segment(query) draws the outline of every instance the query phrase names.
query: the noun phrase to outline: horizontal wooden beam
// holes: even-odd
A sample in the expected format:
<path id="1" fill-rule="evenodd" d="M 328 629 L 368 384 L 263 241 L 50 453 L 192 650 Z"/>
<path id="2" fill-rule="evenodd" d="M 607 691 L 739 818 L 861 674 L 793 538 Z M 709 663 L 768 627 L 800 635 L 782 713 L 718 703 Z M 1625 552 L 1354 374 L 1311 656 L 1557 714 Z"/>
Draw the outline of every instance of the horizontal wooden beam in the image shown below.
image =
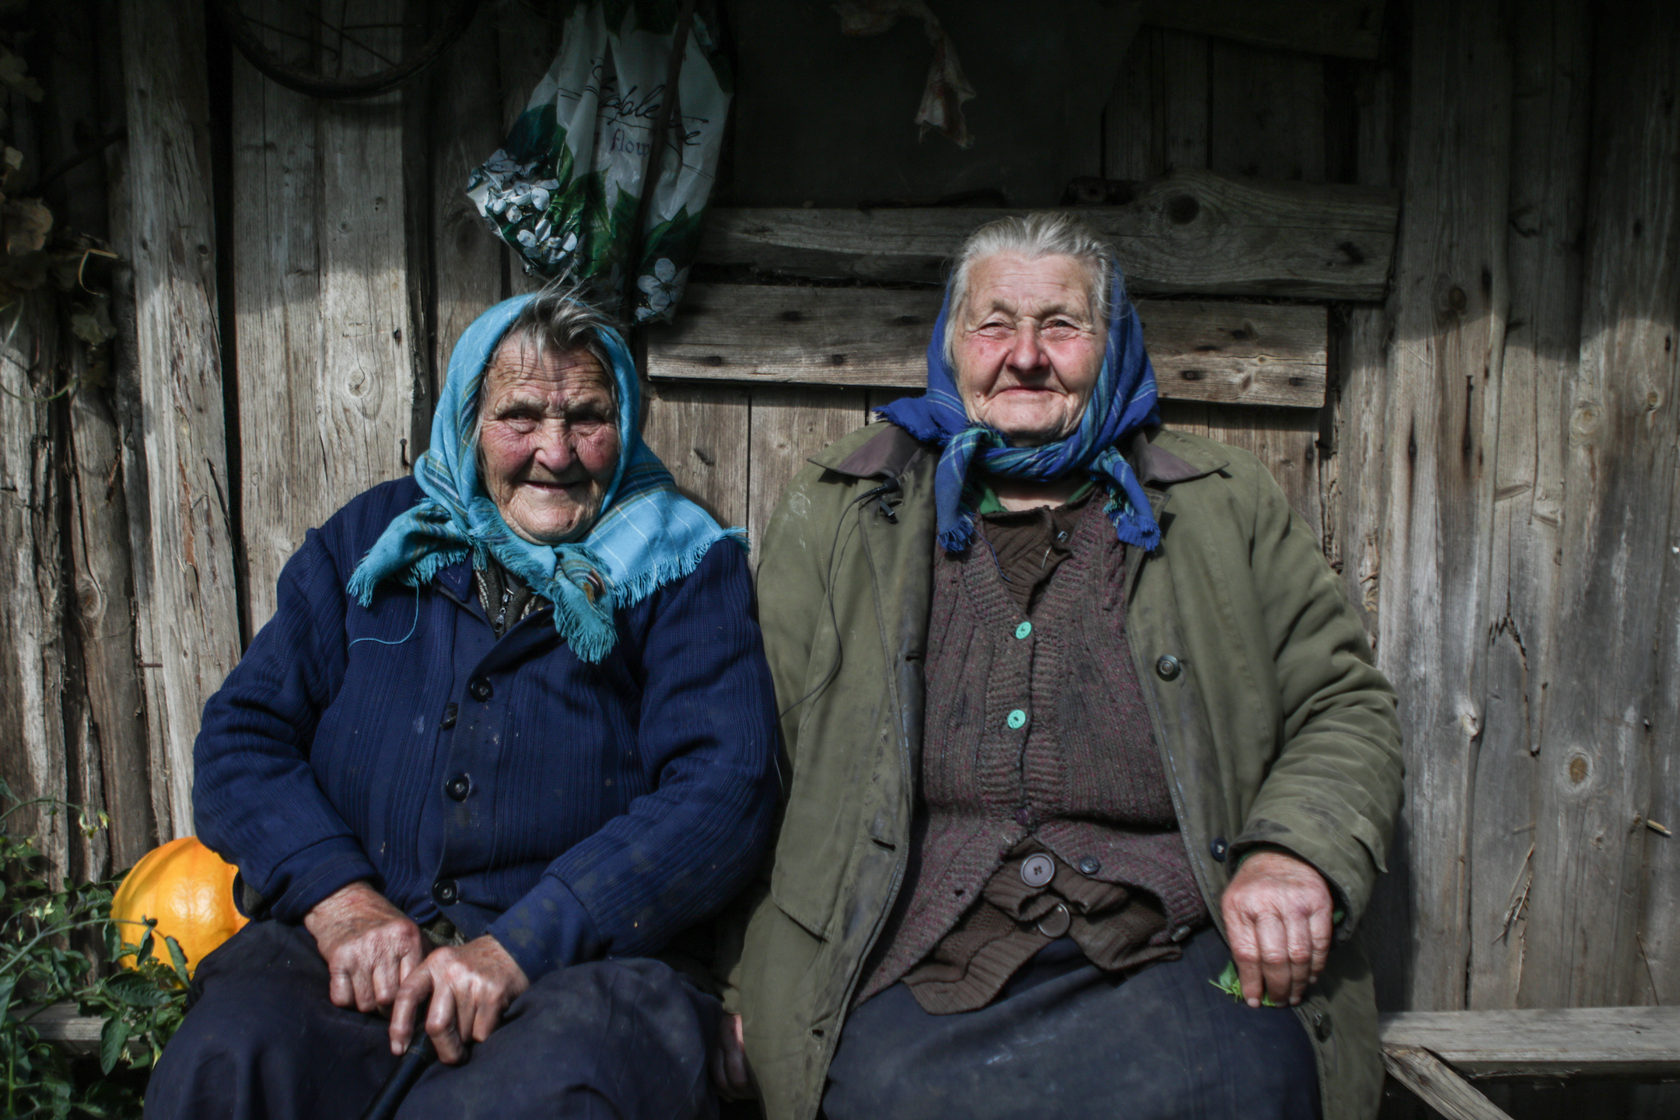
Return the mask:
<path id="1" fill-rule="evenodd" d="M 932 291 L 721 284 L 690 286 L 677 324 L 649 332 L 648 373 L 655 379 L 872 387 L 922 388 L 926 381 L 925 350 L 941 301 Z M 1137 304 L 1162 397 L 1225 403 L 1317 408 L 1325 398 L 1327 314 L 1323 307 L 1207 301 L 1143 301 Z"/>
<path id="2" fill-rule="evenodd" d="M 1130 288 L 1135 293 L 1280 297 L 1374 302 L 1383 298 L 1393 251 L 1398 208 L 1397 193 L 1376 188 L 1247 180 L 1187 169 L 1134 187 L 1122 205 L 1081 207 L 1077 212 L 1115 245 Z M 954 208 L 869 210 L 759 208 L 714 210 L 708 214 L 699 259 L 708 263 L 751 267 L 762 272 L 807 278 L 941 282 L 945 265 L 967 235 L 983 222 L 1018 211 Z"/>
<path id="3" fill-rule="evenodd" d="M 1201 0 L 1189 5 L 1180 0 L 1145 0 L 1142 22 L 1147 25 L 1313 54 L 1374 60 L 1379 57 L 1384 3 L 1380 0 L 1272 0 L 1262 5 L 1249 0 Z"/>
<path id="4" fill-rule="evenodd" d="M 1381 1037 L 1385 1050 L 1426 1049 L 1458 1070 L 1471 1076 L 1680 1075 L 1680 1006 L 1585 1008 L 1448 1012 L 1404 1012 L 1382 1016 Z"/>

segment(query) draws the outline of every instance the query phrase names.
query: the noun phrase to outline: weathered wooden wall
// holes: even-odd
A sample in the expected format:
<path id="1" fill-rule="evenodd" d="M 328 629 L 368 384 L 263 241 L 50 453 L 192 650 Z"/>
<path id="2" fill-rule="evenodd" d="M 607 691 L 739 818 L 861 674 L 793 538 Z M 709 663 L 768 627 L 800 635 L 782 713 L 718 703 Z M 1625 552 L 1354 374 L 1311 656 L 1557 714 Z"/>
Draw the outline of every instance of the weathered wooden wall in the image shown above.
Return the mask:
<path id="1" fill-rule="evenodd" d="M 1405 824 L 1365 934 L 1387 1007 L 1441 1008 L 1680 1002 L 1680 761 L 1680 370 L 1673 345 L 1680 315 L 1680 17 L 1665 3 L 1298 0 L 1293 18 L 1253 22 L 1244 3 L 1143 3 L 1139 28 L 1106 6 L 1073 4 L 1028 39 L 1007 43 L 961 4 L 934 2 L 976 85 L 969 152 L 911 125 L 928 51 L 919 26 L 843 41 L 823 6 L 731 0 L 740 71 L 732 153 L 684 321 L 643 339 L 651 376 L 646 437 L 692 493 L 722 518 L 758 532 L 803 458 L 912 385 L 944 253 L 983 210 L 1077 199 L 1118 238 L 1161 373 L 1169 421 L 1257 451 L 1322 540 L 1402 694 L 1409 769 Z M 46 315 L 25 307 L 1 357 L 0 524 L 13 573 L 0 614 L 0 763 L 17 789 L 107 805 L 117 823 L 107 839 L 43 820 L 48 846 L 76 872 L 126 864 L 154 836 L 190 831 L 190 743 L 201 702 L 272 607 L 273 579 L 304 531 L 365 485 L 404 472 L 426 439 L 430 406 L 454 339 L 485 304 L 528 285 L 460 193 L 467 169 L 491 152 L 557 45 L 558 26 L 524 3 L 487 3 L 456 49 L 404 93 L 362 103 L 320 103 L 269 83 L 194 18 L 159 20 L 146 0 L 80 0 L 69 5 L 100 37 L 46 36 L 31 61 L 55 93 L 79 70 L 102 78 L 30 117 L 47 162 L 126 123 L 127 139 L 57 184 L 54 202 L 124 254 L 113 282 L 129 328 L 108 354 L 112 377 L 45 401 L 87 358 Z M 1656 1090 L 1532 1093 L 1522 1114 L 1670 1115 L 1674 1102 Z M 1089 27 L 1131 42 L 1105 54 Z M 939 196 L 979 190 L 952 209 Z"/>

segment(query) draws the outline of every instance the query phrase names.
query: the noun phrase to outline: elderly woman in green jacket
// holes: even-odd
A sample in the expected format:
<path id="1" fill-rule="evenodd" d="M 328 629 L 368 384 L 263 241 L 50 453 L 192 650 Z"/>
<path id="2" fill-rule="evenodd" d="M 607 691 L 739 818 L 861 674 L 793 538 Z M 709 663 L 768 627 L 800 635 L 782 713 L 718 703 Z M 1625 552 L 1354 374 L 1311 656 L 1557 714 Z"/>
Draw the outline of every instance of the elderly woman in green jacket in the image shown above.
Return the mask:
<path id="1" fill-rule="evenodd" d="M 928 352 L 928 389 L 820 454 L 792 485 L 765 537 L 758 592 L 791 772 L 776 853 L 749 911 L 731 979 L 733 1020 L 713 1069 L 726 1092 L 758 1094 L 772 1120 L 895 1116 L 1362 1117 L 1375 1115 L 1382 1080 L 1370 976 L 1352 936 L 1381 867 L 1402 790 L 1396 704 L 1334 574 L 1264 468 L 1242 451 L 1161 428 L 1151 367 L 1111 249 L 1067 216 L 1036 215 L 985 225 L 963 247 Z"/>

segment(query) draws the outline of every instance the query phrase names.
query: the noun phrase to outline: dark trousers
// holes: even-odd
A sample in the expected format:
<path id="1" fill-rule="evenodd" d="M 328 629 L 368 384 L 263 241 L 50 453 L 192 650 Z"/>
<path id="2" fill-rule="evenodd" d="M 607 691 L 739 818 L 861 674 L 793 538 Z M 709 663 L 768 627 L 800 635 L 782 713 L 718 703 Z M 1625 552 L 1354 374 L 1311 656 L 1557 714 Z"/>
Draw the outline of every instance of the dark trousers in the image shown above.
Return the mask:
<path id="1" fill-rule="evenodd" d="M 1291 1009 L 1250 1008 L 1211 985 L 1230 958 L 1224 941 L 1210 928 L 1189 940 L 1181 960 L 1153 964 L 1122 980 L 1090 965 L 1067 938 L 1050 946 L 1014 977 L 996 1001 L 976 1011 L 946 1015 L 926 1014 L 903 984 L 894 985 L 862 1004 L 847 1017 L 822 1104 L 827 1120 L 1011 1120 L 1015 1118 L 1108 1117 L 1136 1120 L 1310 1120 L 1320 1115 L 1315 1056 L 1305 1031 Z"/>
<path id="2" fill-rule="evenodd" d="M 498 1030 L 459 1066 L 432 1065 L 406 1097 L 398 1114 L 406 1120 L 483 1117 L 714 1118 L 717 1107 L 708 1082 L 706 1059 L 717 1028 L 720 1006 L 663 963 L 642 958 L 580 964 L 542 977 L 509 1007 Z M 230 1118 L 257 1120 L 356 1118 L 395 1068 L 383 1018 L 336 1007 L 328 1001 L 328 970 L 307 930 L 271 921 L 254 922 L 203 961 L 194 983 L 202 993 L 152 1074 L 146 1100 L 147 1120 Z"/>

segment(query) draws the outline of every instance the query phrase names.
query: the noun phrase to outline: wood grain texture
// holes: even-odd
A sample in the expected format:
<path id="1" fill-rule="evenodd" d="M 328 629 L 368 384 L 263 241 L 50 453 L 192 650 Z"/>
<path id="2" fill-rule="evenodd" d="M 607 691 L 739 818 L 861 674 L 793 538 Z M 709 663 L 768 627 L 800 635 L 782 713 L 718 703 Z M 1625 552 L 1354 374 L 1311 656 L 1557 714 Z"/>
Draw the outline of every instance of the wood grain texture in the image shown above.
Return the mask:
<path id="1" fill-rule="evenodd" d="M 661 384 L 649 388 L 643 432 L 644 441 L 667 466 L 680 488 L 726 526 L 748 525 L 749 451 L 751 391 L 738 386 Z"/>
<path id="2" fill-rule="evenodd" d="M 1191 5 L 1173 0 L 1144 0 L 1144 22 L 1149 25 L 1229 39 L 1239 42 L 1312 54 L 1371 59 L 1378 57 L 1381 41 L 1383 0 L 1282 0 L 1261 5 L 1243 0 L 1205 0 Z"/>
<path id="3" fill-rule="evenodd" d="M 1183 170 L 1138 186 L 1131 202 L 1124 206 L 1083 208 L 1079 214 L 1114 243 L 1131 289 L 1138 293 L 1249 295 L 1362 300 L 1383 298 L 1392 251 L 1397 208 L 1394 193 L 1380 189 L 1242 180 L 1201 171 Z M 983 209 L 817 210 L 816 209 L 715 209 L 709 216 L 700 254 L 703 261 L 808 277 L 905 281 L 940 281 L 945 262 L 979 224 L 1011 212 Z"/>
<path id="4" fill-rule="evenodd" d="M 326 324 L 321 305 L 321 284 L 318 135 L 320 102 L 282 87 L 251 67 L 237 51 L 231 51 L 233 136 L 232 171 L 232 228 L 235 329 L 233 350 L 238 370 L 242 519 L 240 528 L 246 569 L 245 631 L 252 634 L 273 612 L 278 572 L 301 543 L 303 530 L 325 519 L 319 505 L 323 462 L 330 454 L 317 433 L 317 389 Z M 301 9 L 282 0 L 270 0 L 257 15 L 306 38 L 311 30 Z"/>
<path id="5" fill-rule="evenodd" d="M 1527 18 L 1511 24 L 1515 51 L 1508 250 L 1511 301 L 1497 414 L 1498 454 L 1494 470 L 1483 735 L 1476 761 L 1471 817 L 1469 1005 L 1473 1007 L 1515 1007 L 1526 968 L 1551 973 L 1562 961 L 1527 957 L 1526 925 L 1531 909 L 1538 832 L 1553 827 L 1535 800 L 1544 765 L 1537 753 L 1553 666 L 1568 647 L 1548 632 L 1560 570 L 1556 564 L 1564 492 L 1565 388 L 1574 378 L 1579 352 L 1581 260 L 1592 39 L 1588 6 L 1580 0 L 1548 0 L 1530 5 Z"/>
<path id="6" fill-rule="evenodd" d="M 861 389 L 800 390 L 764 387 L 753 390 L 751 407 L 750 464 L 747 529 L 755 541 L 761 538 L 789 482 L 810 457 L 835 440 L 865 423 L 865 394 Z M 755 566 L 759 555 L 755 543 L 753 556 Z"/>
<path id="7" fill-rule="evenodd" d="M 1674 918 L 1680 866 L 1668 839 L 1647 827 L 1657 773 L 1673 778 L 1674 728 L 1655 721 L 1672 708 L 1679 679 L 1658 677 L 1673 661 L 1660 647 L 1673 638 L 1680 581 L 1680 524 L 1676 482 L 1680 472 L 1680 357 L 1675 348 L 1680 292 L 1680 111 L 1673 89 L 1680 14 L 1671 4 L 1648 2 L 1599 10 L 1594 65 L 1593 120 L 1579 368 L 1566 397 L 1568 423 L 1559 592 L 1552 640 L 1567 644 L 1569 662 L 1552 676 L 1539 743 L 1541 801 L 1527 929 L 1529 957 L 1549 966 L 1525 968 L 1519 997 L 1531 1005 L 1641 1003 L 1655 999 L 1658 975 L 1672 983 L 1680 940 L 1658 920 L 1641 929 L 1641 917 Z M 1646 878 L 1646 867 L 1670 870 L 1666 882 Z M 1640 898 L 1647 882 L 1656 888 L 1651 899 Z M 1661 796 L 1672 808 L 1672 785 Z"/>
<path id="8" fill-rule="evenodd" d="M 207 93 L 204 86 L 202 10 L 188 5 L 163 16 L 155 2 L 124 0 L 118 5 L 123 38 L 122 63 L 127 96 L 128 168 L 139 368 L 150 537 L 149 580 L 140 584 L 141 658 L 147 665 L 147 713 L 154 783 L 167 793 L 167 819 L 159 821 L 159 833 L 170 836 L 191 833 L 191 749 L 204 702 L 239 657 L 239 632 L 232 529 L 229 517 L 221 361 L 217 341 L 214 234 L 209 185 Z"/>
<path id="9" fill-rule="evenodd" d="M 926 345 L 942 298 L 938 293 L 906 290 L 695 284 L 689 289 L 682 318 L 669 328 L 649 332 L 649 376 L 655 379 L 719 380 L 841 386 L 921 388 L 926 382 Z M 1324 308 L 1268 304 L 1145 300 L 1136 305 L 1163 396 L 1238 404 L 1316 408 L 1324 402 L 1326 319 Z"/>
<path id="10" fill-rule="evenodd" d="M 1326 169 L 1325 78 L 1323 61 L 1315 56 L 1214 42 L 1210 47 L 1208 167 L 1221 173 L 1281 181 L 1324 182 Z"/>
<path id="11" fill-rule="evenodd" d="M 501 297 L 508 252 L 464 193 L 469 172 L 499 148 L 505 135 L 497 27 L 488 10 L 479 12 L 462 41 L 444 53 L 434 69 L 421 143 L 406 143 L 408 149 L 422 148 L 427 162 L 430 217 L 429 274 L 434 290 L 433 335 L 427 388 L 432 404 L 445 379 L 450 355 L 459 336 L 476 317 Z M 418 439 L 413 456 L 423 449 L 424 442 Z M 499 65 L 485 65 L 492 58 Z"/>
<path id="12" fill-rule="evenodd" d="M 1484 652 L 1490 622 L 1487 585 L 1502 346 L 1506 323 L 1506 263 L 1511 75 L 1507 45 L 1494 7 L 1422 0 L 1413 8 L 1409 156 L 1392 307 L 1394 326 L 1388 372 L 1385 522 L 1382 539 L 1379 664 L 1396 686 L 1408 756 L 1405 826 L 1409 835 L 1410 949 L 1407 1006 L 1432 1010 L 1462 1007 L 1470 958 L 1467 867 L 1474 760 L 1483 729 Z"/>
<path id="13" fill-rule="evenodd" d="M 1510 1116 L 1428 1050 L 1411 1047 L 1385 1047 L 1383 1053 L 1384 1066 L 1390 1076 L 1405 1086 L 1446 1120 L 1513 1120 Z"/>
<path id="14" fill-rule="evenodd" d="M 0 344 L 0 478 L 0 536 L 9 577 L 0 589 L 0 770 L 18 801 L 40 798 L 61 802 L 67 798 L 66 739 L 61 705 L 65 673 L 63 641 L 59 623 L 63 604 L 61 541 L 55 507 L 58 501 L 50 415 L 54 367 L 54 316 L 39 296 L 15 300 L 4 318 L 5 342 Z M 37 849 L 48 858 L 51 878 L 61 880 L 71 861 L 67 815 L 42 805 L 22 808 L 6 824 L 8 834 L 37 836 Z"/>
<path id="15" fill-rule="evenodd" d="M 87 716 L 97 754 L 88 762 L 97 764 L 103 794 L 98 802 L 110 814 L 108 871 L 129 867 L 158 842 L 149 781 L 143 692 L 136 657 L 135 609 L 128 518 L 123 492 L 120 434 L 110 409 L 100 395 L 87 391 L 74 394 L 68 402 L 71 471 L 70 475 L 69 548 L 75 591 L 75 616 L 86 692 Z"/>
<path id="16" fill-rule="evenodd" d="M 1384 1048 L 1412 1048 L 1430 1051 L 1458 1070 L 1474 1076 L 1531 1076 L 1613 1075 L 1675 1076 L 1680 1073 L 1680 1006 L 1653 1007 L 1603 1006 L 1599 1007 L 1482 1010 L 1465 1012 L 1404 1012 L 1382 1015 L 1380 1033 Z"/>

